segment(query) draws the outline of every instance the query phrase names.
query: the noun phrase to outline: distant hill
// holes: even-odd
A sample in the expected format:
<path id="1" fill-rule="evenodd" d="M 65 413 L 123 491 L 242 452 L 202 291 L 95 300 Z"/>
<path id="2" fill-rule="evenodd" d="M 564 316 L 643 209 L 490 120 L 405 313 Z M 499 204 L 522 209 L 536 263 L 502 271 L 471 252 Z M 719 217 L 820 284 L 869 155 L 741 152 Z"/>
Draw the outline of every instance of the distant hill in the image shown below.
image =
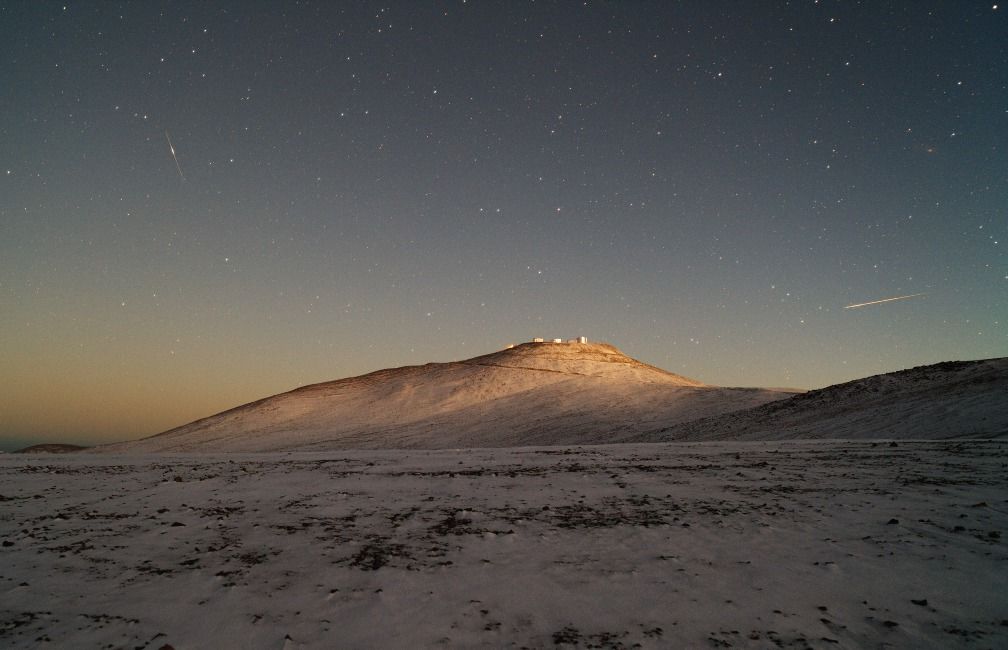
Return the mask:
<path id="1" fill-rule="evenodd" d="M 670 424 L 754 406 L 793 395 L 783 391 L 715 387 L 636 361 L 609 344 L 554 343 L 529 343 L 464 361 L 381 370 L 366 375 L 311 385 L 243 405 L 142 440 L 99 447 L 96 452 L 209 452 L 378 448 L 415 448 L 490 447 L 619 442 Z"/>
<path id="2" fill-rule="evenodd" d="M 656 431 L 643 433 L 635 439 L 651 441 L 821 439 L 935 439 L 969 437 L 988 438 L 1008 437 L 1008 357 L 984 360 L 947 362 L 863 378 L 738 411 L 713 415 L 692 421 L 675 423 Z"/>
<path id="3" fill-rule="evenodd" d="M 48 443 L 32 445 L 9 453 L 28 454 L 32 453 L 41 454 L 56 454 L 75 453 L 87 449 L 87 447 L 69 444 Z"/>

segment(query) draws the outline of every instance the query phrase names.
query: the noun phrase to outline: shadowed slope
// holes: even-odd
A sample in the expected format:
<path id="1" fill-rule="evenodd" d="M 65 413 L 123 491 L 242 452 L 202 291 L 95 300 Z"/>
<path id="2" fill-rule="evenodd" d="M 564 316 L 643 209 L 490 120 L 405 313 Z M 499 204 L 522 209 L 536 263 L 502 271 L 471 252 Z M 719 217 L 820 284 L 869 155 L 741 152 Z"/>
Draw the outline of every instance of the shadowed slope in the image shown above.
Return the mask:
<path id="1" fill-rule="evenodd" d="M 56 454 L 75 453 L 88 448 L 86 447 L 72 444 L 54 443 L 43 443 L 30 446 L 11 452 L 15 454 Z"/>
<path id="2" fill-rule="evenodd" d="M 1008 436 L 1008 357 L 979 361 L 947 362 L 864 378 L 812 391 L 752 408 L 674 425 L 657 432 L 642 434 L 635 439 L 651 441 L 682 440 L 760 440 L 826 438 L 849 439 L 934 439 L 964 437 L 993 438 Z"/>

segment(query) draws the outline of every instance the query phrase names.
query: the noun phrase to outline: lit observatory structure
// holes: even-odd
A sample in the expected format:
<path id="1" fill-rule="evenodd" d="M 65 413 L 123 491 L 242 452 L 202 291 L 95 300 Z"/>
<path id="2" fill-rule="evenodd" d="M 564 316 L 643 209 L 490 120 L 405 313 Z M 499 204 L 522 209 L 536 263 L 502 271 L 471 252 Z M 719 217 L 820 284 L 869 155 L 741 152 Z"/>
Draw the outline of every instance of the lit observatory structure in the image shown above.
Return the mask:
<path id="1" fill-rule="evenodd" d="M 588 341 L 586 336 L 580 336 L 574 339 L 568 339 L 565 343 L 572 344 L 587 344 Z M 534 343 L 546 343 L 545 339 L 541 337 L 534 337 L 531 342 Z M 564 343 L 564 340 L 561 338 L 551 338 L 551 343 L 555 344 Z"/>
<path id="2" fill-rule="evenodd" d="M 534 337 L 530 342 L 534 344 L 563 344 L 564 340 L 561 338 L 553 338 L 548 340 L 542 337 Z M 566 344 L 587 344 L 588 340 L 586 336 L 579 336 L 576 338 L 566 340 Z M 505 349 L 511 349 L 515 347 L 515 344 L 510 344 L 505 347 Z"/>

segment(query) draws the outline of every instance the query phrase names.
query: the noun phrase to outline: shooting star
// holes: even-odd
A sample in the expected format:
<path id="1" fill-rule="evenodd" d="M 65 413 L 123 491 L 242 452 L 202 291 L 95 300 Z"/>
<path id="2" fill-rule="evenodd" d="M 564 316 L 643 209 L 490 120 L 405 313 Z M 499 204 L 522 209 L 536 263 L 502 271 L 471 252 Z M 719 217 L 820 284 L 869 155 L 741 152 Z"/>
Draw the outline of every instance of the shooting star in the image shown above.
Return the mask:
<path id="1" fill-rule="evenodd" d="M 895 301 L 903 300 L 926 295 L 926 293 L 916 293 L 913 294 L 889 298 L 872 301 L 845 306 L 844 309 L 851 309 L 884 303 Z"/>
<path id="2" fill-rule="evenodd" d="M 178 172 L 180 176 L 181 180 L 185 181 L 184 175 L 182 171 L 169 135 L 167 130 L 165 130 L 166 139 L 169 145 L 170 150 L 176 165 Z"/>

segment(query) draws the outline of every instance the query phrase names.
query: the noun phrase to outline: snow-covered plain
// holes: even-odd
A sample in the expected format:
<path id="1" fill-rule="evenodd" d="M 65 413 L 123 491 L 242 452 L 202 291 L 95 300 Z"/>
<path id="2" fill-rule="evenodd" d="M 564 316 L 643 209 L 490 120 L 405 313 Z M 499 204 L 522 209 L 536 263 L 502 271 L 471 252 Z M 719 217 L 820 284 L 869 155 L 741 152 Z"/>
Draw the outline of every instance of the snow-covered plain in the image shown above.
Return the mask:
<path id="1" fill-rule="evenodd" d="M 0 457 L 0 645 L 5 647 L 244 648 L 492 646 L 677 647 L 1008 647 L 1008 443 L 994 441 L 701 443 L 423 451 L 404 450 L 199 456 L 105 455 Z"/>

